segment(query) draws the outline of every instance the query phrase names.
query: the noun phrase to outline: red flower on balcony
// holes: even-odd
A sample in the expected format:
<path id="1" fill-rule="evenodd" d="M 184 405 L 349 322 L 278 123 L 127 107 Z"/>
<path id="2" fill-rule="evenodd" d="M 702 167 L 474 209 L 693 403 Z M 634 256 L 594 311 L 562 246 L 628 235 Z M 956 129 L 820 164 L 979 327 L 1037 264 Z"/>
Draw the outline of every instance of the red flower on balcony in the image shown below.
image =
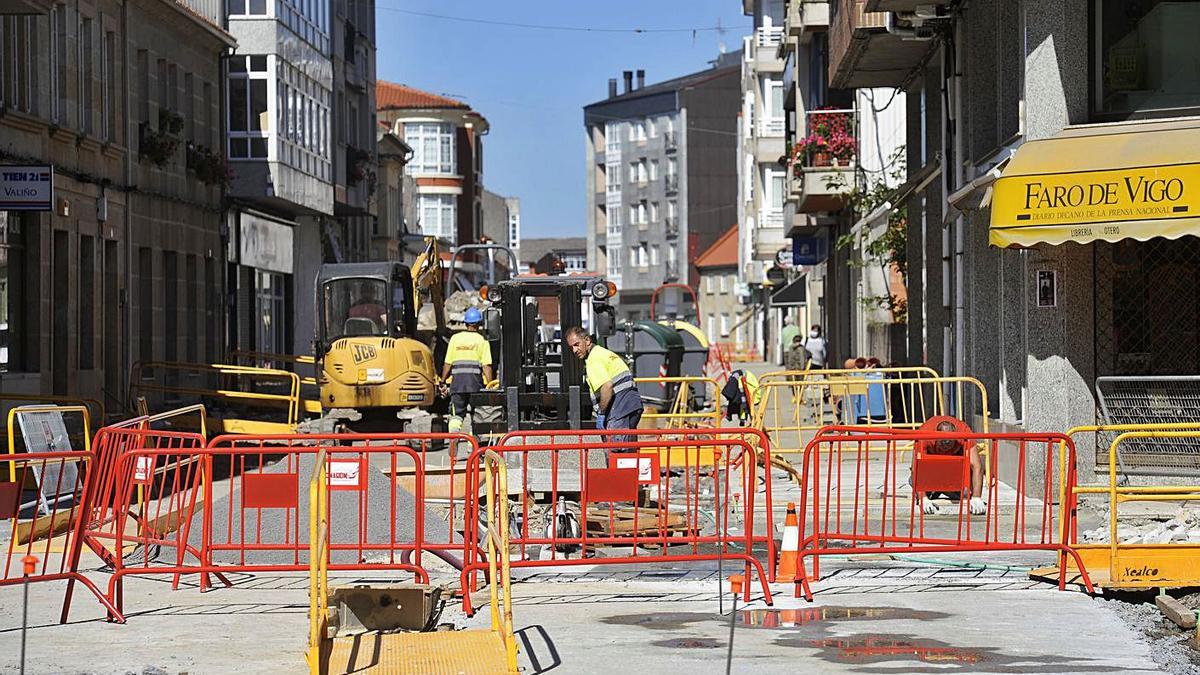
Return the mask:
<path id="1" fill-rule="evenodd" d="M 830 158 L 843 162 L 848 162 L 854 158 L 857 152 L 857 142 L 850 113 L 844 112 L 834 112 L 832 108 L 822 108 L 831 112 L 814 112 L 808 118 L 808 135 L 801 139 L 794 145 L 791 161 L 794 171 L 798 171 L 802 166 L 823 166 L 828 165 Z"/>

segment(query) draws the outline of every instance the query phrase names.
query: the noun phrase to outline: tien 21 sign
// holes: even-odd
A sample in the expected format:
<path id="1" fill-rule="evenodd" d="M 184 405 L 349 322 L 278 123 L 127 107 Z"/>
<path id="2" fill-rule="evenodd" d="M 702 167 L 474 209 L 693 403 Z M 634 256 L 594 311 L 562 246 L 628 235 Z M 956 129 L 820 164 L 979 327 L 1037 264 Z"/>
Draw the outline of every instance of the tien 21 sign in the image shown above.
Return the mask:
<path id="1" fill-rule="evenodd" d="M 49 165 L 25 166 L 0 165 L 0 210 L 48 211 L 52 209 L 54 169 Z"/>

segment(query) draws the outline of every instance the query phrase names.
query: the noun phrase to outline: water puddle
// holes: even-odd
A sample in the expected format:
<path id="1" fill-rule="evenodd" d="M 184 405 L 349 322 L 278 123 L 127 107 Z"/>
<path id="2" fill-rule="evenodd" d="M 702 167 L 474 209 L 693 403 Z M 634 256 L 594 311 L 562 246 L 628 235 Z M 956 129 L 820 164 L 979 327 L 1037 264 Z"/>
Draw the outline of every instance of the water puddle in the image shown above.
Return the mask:
<path id="1" fill-rule="evenodd" d="M 720 616 L 714 613 L 684 612 L 661 612 L 657 613 L 610 616 L 602 619 L 603 623 L 614 625 L 638 626 L 652 630 L 668 631 L 679 630 L 696 623 L 719 620 Z"/>
<path id="2" fill-rule="evenodd" d="M 928 663 L 957 664 L 973 664 L 991 660 L 992 655 L 987 650 L 952 646 L 939 641 L 903 636 L 873 635 L 860 635 L 847 637 L 816 639 L 802 639 L 790 638 L 777 641 L 776 645 L 817 649 L 822 650 L 816 655 L 827 661 L 858 664 L 897 661 L 916 661 Z"/>
<path id="3" fill-rule="evenodd" d="M 822 606 L 793 609 L 777 609 L 771 608 L 738 610 L 735 621 L 741 627 L 759 629 L 796 629 L 804 626 L 829 622 L 892 620 L 933 620 L 947 617 L 944 613 L 896 607 L 867 607 Z M 610 616 L 601 620 L 605 623 L 615 625 L 641 626 L 648 629 L 666 631 L 679 630 L 698 623 L 713 621 L 728 624 L 729 618 L 715 613 L 685 612 L 662 612 L 656 613 Z"/>
<path id="4" fill-rule="evenodd" d="M 737 623 L 742 627 L 777 629 L 797 628 L 805 625 L 824 622 L 835 622 L 861 620 L 928 620 L 946 617 L 942 613 L 894 607 L 857 607 L 823 606 L 794 609 L 758 609 L 742 610 L 738 612 Z"/>
<path id="5" fill-rule="evenodd" d="M 655 646 L 677 649 L 714 649 L 723 647 L 724 643 L 714 639 L 708 638 L 677 638 L 652 642 L 651 644 Z"/>

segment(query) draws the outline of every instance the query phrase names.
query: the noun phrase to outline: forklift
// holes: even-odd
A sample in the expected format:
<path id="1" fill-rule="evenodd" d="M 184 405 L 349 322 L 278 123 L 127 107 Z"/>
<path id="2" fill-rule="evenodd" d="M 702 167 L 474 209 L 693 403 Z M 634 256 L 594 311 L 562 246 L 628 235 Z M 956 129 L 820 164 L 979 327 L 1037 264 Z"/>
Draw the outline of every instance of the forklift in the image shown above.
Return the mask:
<path id="1" fill-rule="evenodd" d="M 509 431 L 523 430 L 578 429 L 593 418 L 591 399 L 584 377 L 585 366 L 566 346 L 564 334 L 571 326 L 585 326 L 601 345 L 615 329 L 615 308 L 609 303 L 617 291 L 614 284 L 596 276 L 524 277 L 503 281 L 480 290 L 491 305 L 484 312 L 484 335 L 490 343 L 494 362 L 498 369 L 498 387 L 481 391 L 469 396 L 475 411 L 488 407 L 500 410 L 497 418 L 484 421 L 478 413 L 473 417 L 472 426 L 477 439 L 495 438 Z"/>

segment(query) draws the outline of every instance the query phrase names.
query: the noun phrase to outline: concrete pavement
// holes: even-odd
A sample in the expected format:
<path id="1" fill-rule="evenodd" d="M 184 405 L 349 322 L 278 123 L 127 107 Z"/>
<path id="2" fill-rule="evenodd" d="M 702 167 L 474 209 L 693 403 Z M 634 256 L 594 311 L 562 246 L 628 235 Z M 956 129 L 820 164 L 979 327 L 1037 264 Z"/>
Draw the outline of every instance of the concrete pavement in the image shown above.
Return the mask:
<path id="1" fill-rule="evenodd" d="M 760 598 L 735 614 L 732 672 L 842 672 L 1157 673 L 1147 646 L 1103 603 L 1074 592 L 1060 592 L 1032 582 L 1016 571 L 947 568 L 890 561 L 862 562 L 835 572 L 818 587 L 817 601 L 811 604 L 791 598 L 790 587 L 777 586 L 776 607 L 767 610 Z M 172 593 L 168 577 L 128 579 L 126 595 L 127 625 L 107 624 L 91 596 L 77 594 L 71 624 L 56 624 L 62 585 L 38 584 L 31 589 L 28 673 L 302 673 L 307 627 L 307 578 L 303 575 L 262 575 L 235 578 L 236 587 L 200 594 L 192 585 Z M 724 673 L 729 637 L 730 596 L 718 600 L 716 569 L 640 569 L 597 567 L 527 574 L 514 588 L 514 612 L 524 673 L 611 673 L 620 668 L 649 672 Z M 0 671 L 16 672 L 20 631 L 20 587 L 0 588 Z M 468 620 L 454 604 L 441 617 L 459 627 L 487 625 L 486 609 Z M 333 584 L 363 581 L 364 577 L 334 577 Z"/>

